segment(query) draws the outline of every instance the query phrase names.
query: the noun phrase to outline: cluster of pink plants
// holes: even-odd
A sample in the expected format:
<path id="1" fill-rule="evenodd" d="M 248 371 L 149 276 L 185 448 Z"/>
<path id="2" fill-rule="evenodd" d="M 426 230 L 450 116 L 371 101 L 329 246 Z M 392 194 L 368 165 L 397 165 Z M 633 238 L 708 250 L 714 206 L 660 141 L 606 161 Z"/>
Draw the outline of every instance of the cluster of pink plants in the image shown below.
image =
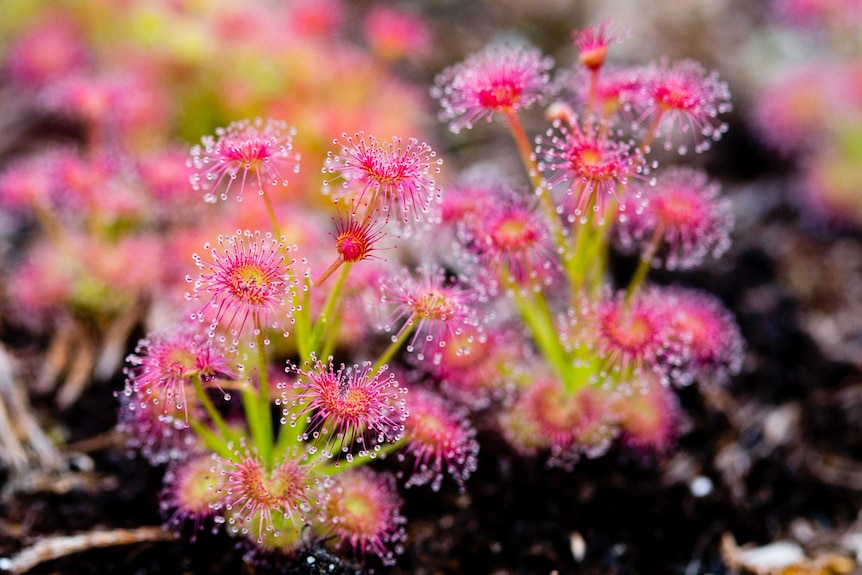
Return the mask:
<path id="1" fill-rule="evenodd" d="M 646 280 L 650 267 L 688 270 L 724 253 L 729 246 L 734 214 L 715 183 L 699 170 L 681 165 L 660 169 L 651 155 L 653 141 L 680 154 L 706 151 L 727 129 L 720 116 L 731 109 L 726 84 L 691 59 L 629 68 L 605 66 L 608 48 L 626 34 L 605 23 L 573 34 L 581 59 L 574 69 L 558 71 L 556 81 L 550 81 L 551 60 L 530 46 L 510 44 L 493 45 L 439 75 L 432 94 L 444 108 L 441 117 L 455 133 L 497 116 L 506 121 L 525 168 L 525 183 L 507 182 L 494 173 L 470 174 L 443 196 L 444 223 L 458 246 L 450 266 L 471 278 L 488 300 L 483 306 L 496 312 L 482 323 L 475 360 L 458 360 L 471 375 L 469 383 L 446 364 L 453 361 L 446 353 L 428 354 L 416 363 L 426 374 L 441 379 L 441 390 L 469 406 L 494 406 L 498 429 L 515 450 L 528 455 L 547 454 L 549 464 L 570 467 L 582 456 L 597 457 L 618 439 L 640 451 L 665 451 L 676 437 L 678 408 L 671 386 L 721 384 L 741 368 L 743 343 L 732 317 L 715 297 L 697 290 L 649 285 Z M 611 246 L 638 256 L 639 263 L 627 286 L 613 286 L 606 277 Z M 527 109 L 542 104 L 551 127 L 531 141 L 518 117 Z M 532 345 L 517 346 L 517 337 L 526 331 Z"/>
<path id="2" fill-rule="evenodd" d="M 208 241 L 215 246 L 224 230 L 264 228 L 269 217 L 260 202 L 246 202 L 244 210 L 202 205 L 201 196 L 212 202 L 224 195 L 234 198 L 245 183 L 287 195 L 305 186 L 320 186 L 320 172 L 298 170 L 298 155 L 322 163 L 328 141 L 343 130 L 364 128 L 385 134 L 418 131 L 422 100 L 415 89 L 394 78 L 387 64 L 373 57 L 370 37 L 363 47 L 345 39 L 343 19 L 350 11 L 341 0 L 290 1 L 273 7 L 254 2 L 242 8 L 223 3 L 158 0 L 148 3 L 83 0 L 71 5 L 13 0 L 0 5 L 0 72 L 6 88 L 1 121 L 10 127 L 1 143 L 5 161 L 0 175 L 0 209 L 4 215 L 3 232 L 17 248 L 0 254 L 6 267 L 4 290 L 8 310 L 3 317 L 31 332 L 50 336 L 49 360 L 37 375 L 36 389 L 45 392 L 59 385 L 59 403 L 69 405 L 79 397 L 89 380 L 107 380 L 121 367 L 128 333 L 142 323 L 152 328 L 165 328 L 165 318 L 182 302 L 190 254 Z M 414 47 L 402 29 L 414 23 L 415 38 L 428 37 L 428 30 L 411 15 L 395 9 L 379 9 L 368 15 L 368 34 L 389 22 L 393 29 L 386 48 L 390 60 L 402 58 Z M 248 142 L 243 150 L 211 149 L 219 135 L 203 140 L 191 155 L 183 138 L 200 141 L 200 134 L 227 123 L 234 137 Z M 286 206 L 315 204 L 307 195 L 273 197 L 280 218 L 293 217 L 290 234 L 299 234 L 303 217 Z M 262 116 L 281 116 L 288 108 L 296 120 L 296 131 L 281 121 L 230 122 L 252 110 Z M 250 161 L 248 165 L 206 165 L 213 152 Z M 61 125 L 56 132 L 39 127 Z M 272 152 L 278 161 L 263 157 Z"/>
<path id="3" fill-rule="evenodd" d="M 189 313 L 173 327 L 146 337 L 129 358 L 121 424 L 141 453 L 156 462 L 171 461 L 166 506 L 174 522 L 211 520 L 262 549 L 288 554 L 300 547 L 306 524 L 321 538 L 333 538 L 361 558 L 373 552 L 385 563 L 393 562 L 405 534 L 394 476 L 364 466 L 395 451 L 413 462 L 405 465 L 406 485 L 431 484 L 436 490 L 448 473 L 462 486 L 475 467 L 478 446 L 464 410 L 455 408 L 429 387 L 408 385 L 404 374 L 390 370 L 389 364 L 402 349 L 417 354 L 444 346 L 450 338 L 483 325 L 480 293 L 435 265 L 411 267 L 372 255 L 391 233 L 417 234 L 437 220 L 440 192 L 435 182 L 440 162 L 428 145 L 412 139 L 381 141 L 361 133 L 335 140 L 336 149 L 325 158 L 323 190 L 334 197 L 329 235 L 309 233 L 320 245 L 288 244 L 271 195 L 272 186 L 289 186 L 288 180 L 270 175 L 295 169 L 297 158 L 290 151 L 291 128 L 276 121 L 243 121 L 230 125 L 191 150 L 192 184 L 211 198 L 232 202 L 253 195 L 269 214 L 270 232 L 237 230 L 192 256 L 200 272 L 187 276 Z M 361 300 L 371 300 L 368 311 L 355 308 Z M 364 274 L 351 274 L 354 268 L 367 267 Z"/>
<path id="4" fill-rule="evenodd" d="M 121 425 L 131 447 L 155 464 L 168 464 L 162 504 L 170 526 L 223 527 L 257 552 L 292 556 L 310 537 L 329 542 L 361 561 L 372 554 L 385 564 L 394 564 L 406 538 L 397 485 L 439 488 L 448 481 L 464 491 L 480 460 L 475 412 L 518 453 L 569 469 L 582 457 L 599 457 L 617 440 L 640 453 L 665 452 L 676 438 L 679 410 L 673 386 L 720 385 L 740 369 L 743 343 L 733 319 L 717 298 L 697 290 L 648 283 L 650 268 L 690 269 L 726 251 L 734 217 L 717 184 L 700 171 L 683 166 L 658 167 L 651 145 L 682 154 L 706 151 L 727 129 L 720 115 L 730 110 L 729 91 L 717 75 L 689 60 L 626 68 L 606 66 L 607 51 L 626 35 L 606 23 L 573 34 L 581 61 L 552 78 L 553 60 L 527 44 L 494 44 L 441 73 L 431 91 L 453 133 L 502 118 L 524 163 L 524 178 L 508 180 L 486 166 L 442 184 L 440 158 L 431 146 L 410 135 L 382 138 L 359 130 L 333 138 L 321 163 L 320 195 L 295 142 L 303 132 L 288 121 L 258 118 L 235 121 L 202 138 L 179 165 L 173 152 L 165 157 L 173 169 L 152 171 L 177 177 L 171 201 L 199 197 L 194 214 L 227 207 L 233 218 L 208 222 L 211 242 L 197 244 L 178 233 L 171 251 L 187 259 L 173 267 L 186 286 L 164 283 L 181 295 L 172 300 L 173 322 L 151 331 L 128 357 L 125 388 L 119 393 Z M 141 194 L 111 194 L 116 161 L 95 162 L 116 125 L 103 115 L 116 108 L 85 97 L 78 113 L 101 120 L 87 127 L 89 154 L 72 155 L 88 169 L 64 172 L 71 182 L 100 177 L 99 198 L 73 194 L 51 174 L 7 171 L 0 182 L 0 200 L 12 210 L 25 203 L 50 233 L 65 234 L 69 225 L 52 221 L 59 208 L 89 201 L 92 226 L 115 230 L 116 243 L 139 238 L 124 231 L 139 228 L 158 236 L 175 210 L 168 201 L 138 205 Z M 640 262 L 626 286 L 609 281 L 608 262 L 614 245 Z M 161 265 L 142 261 L 151 252 L 132 247 L 111 287 Z M 527 108 L 545 107 L 547 130 L 531 139 L 520 121 Z M 392 58 L 412 37 L 396 31 L 375 49 Z M 16 73 L 37 83 L 45 79 L 14 60 Z M 377 14 L 366 25 L 372 29 L 393 16 Z M 54 240 L 74 251 L 77 243 L 62 235 Z M 49 166 L 64 167 L 62 150 Z M 154 213 L 165 219 L 141 226 Z"/>

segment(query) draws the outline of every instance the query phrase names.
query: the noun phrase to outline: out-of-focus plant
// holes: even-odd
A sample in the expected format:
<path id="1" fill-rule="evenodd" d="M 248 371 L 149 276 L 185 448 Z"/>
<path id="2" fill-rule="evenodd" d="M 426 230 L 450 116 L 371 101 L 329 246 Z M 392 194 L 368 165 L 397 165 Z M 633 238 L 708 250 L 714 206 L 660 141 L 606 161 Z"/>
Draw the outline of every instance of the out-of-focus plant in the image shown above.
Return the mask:
<path id="1" fill-rule="evenodd" d="M 813 206 L 818 214 L 835 222 L 856 226 L 862 221 L 862 195 L 859 190 L 862 179 L 862 40 L 862 4 L 854 0 L 832 2 L 821 1 L 775 0 L 773 28 L 780 28 L 805 56 L 784 67 L 763 87 L 757 97 L 754 120 L 765 142 L 783 154 L 797 158 L 800 165 L 799 190 L 808 206 Z"/>
<path id="2" fill-rule="evenodd" d="M 129 332 L 146 316 L 151 325 L 163 324 L 163 310 L 177 307 L 173 286 L 184 281 L 187 247 L 217 238 L 212 229 L 255 228 L 268 217 L 260 206 L 243 212 L 204 209 L 189 182 L 185 136 L 191 141 L 238 116 L 275 114 L 295 117 L 301 130 L 292 146 L 310 160 L 324 161 L 325 143 L 345 129 L 368 129 L 384 135 L 417 130 L 422 106 L 415 90 L 396 80 L 390 70 L 364 48 L 346 40 L 343 30 L 346 7 L 336 0 L 280 3 L 275 7 L 254 3 L 241 9 L 228 3 L 83 1 L 79 2 L 24 2 L 12 0 L 0 6 L 3 82 L 16 105 L 4 108 L 11 126 L 25 126 L 33 118 L 61 119 L 68 129 L 18 149 L 15 141 L 0 143 L 12 155 L 0 171 L 0 205 L 9 217 L 8 235 L 19 249 L 6 254 L 6 318 L 36 331 L 50 332 L 52 342 L 35 387 L 45 390 L 62 381 L 58 399 L 63 406 L 75 401 L 95 372 L 97 379 L 106 379 L 119 370 Z M 291 172 L 282 175 L 297 186 L 320 185 L 320 174 Z M 295 201 L 317 201 L 303 195 Z"/>

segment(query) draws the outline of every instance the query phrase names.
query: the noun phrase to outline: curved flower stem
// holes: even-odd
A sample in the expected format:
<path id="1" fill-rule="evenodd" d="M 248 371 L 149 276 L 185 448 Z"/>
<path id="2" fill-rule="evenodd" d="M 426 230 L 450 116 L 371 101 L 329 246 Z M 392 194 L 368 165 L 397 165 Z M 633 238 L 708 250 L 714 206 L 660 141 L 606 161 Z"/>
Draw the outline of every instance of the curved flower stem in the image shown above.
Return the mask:
<path id="1" fill-rule="evenodd" d="M 370 371 L 368 377 L 372 377 L 379 372 L 381 368 L 389 362 L 395 354 L 404 344 L 412 334 L 416 328 L 415 316 L 411 316 L 398 335 L 391 343 L 379 358 Z"/>
<path id="2" fill-rule="evenodd" d="M 203 406 L 210 420 L 217 428 L 224 442 L 231 441 L 234 435 L 230 430 L 223 418 L 211 400 L 204 387 L 199 374 L 195 374 L 192 379 L 196 395 Z"/>
<path id="3" fill-rule="evenodd" d="M 352 262 L 346 262 L 341 265 L 341 269 L 335 283 L 327 296 L 323 310 L 315 323 L 311 334 L 310 353 L 318 353 L 321 343 L 328 341 L 335 336 L 332 329 L 327 329 L 336 317 L 336 306 L 343 291 L 343 288 L 352 266 Z"/>
<path id="4" fill-rule="evenodd" d="M 522 124 L 513 109 L 507 108 L 503 112 L 508 121 L 510 131 L 533 189 L 540 199 L 544 211 L 551 227 L 554 239 L 559 249 L 563 250 L 564 256 L 567 249 L 566 237 L 549 190 L 545 184 L 538 169 L 534 154 Z"/>
<path id="5" fill-rule="evenodd" d="M 642 153 L 646 153 L 646 149 L 650 144 L 656 133 L 661 123 L 663 117 L 664 109 L 659 108 L 637 148 L 638 151 Z"/>
<path id="6" fill-rule="evenodd" d="M 265 335 L 262 330 L 258 329 L 255 338 L 259 364 L 259 385 L 258 396 L 260 427 L 259 441 L 257 444 L 260 455 L 266 461 L 272 464 L 273 431 L 272 418 L 270 411 L 270 404 L 267 362 L 265 344 Z"/>
<path id="7" fill-rule="evenodd" d="M 236 460 L 236 454 L 229 448 L 227 443 L 223 439 L 218 437 L 215 433 L 202 423 L 197 421 L 191 420 L 189 424 L 195 434 L 204 444 L 207 448 L 225 459 L 232 460 Z"/>
<path id="8" fill-rule="evenodd" d="M 274 208 L 268 194 L 264 193 L 262 195 L 263 199 L 270 222 L 274 236 L 277 238 L 281 237 L 281 232 L 279 223 L 277 218 L 275 214 Z"/>
<path id="9" fill-rule="evenodd" d="M 638 265 L 630 281 L 626 291 L 625 302 L 628 303 L 636 292 L 643 284 L 650 269 L 653 257 L 658 249 L 663 233 L 662 226 L 657 226 L 646 249 L 639 259 Z"/>
<path id="10" fill-rule="evenodd" d="M 506 269 L 500 271 L 501 280 L 507 291 L 511 296 L 520 314 L 530 331 L 536 344 L 544 356 L 556 369 L 563 378 L 567 378 L 568 366 L 565 353 L 560 343 L 552 317 L 543 295 L 539 292 L 531 292 L 525 293 L 521 287 L 509 277 Z"/>
<path id="11" fill-rule="evenodd" d="M 325 271 L 320 274 L 313 284 L 314 287 L 318 287 L 322 285 L 344 262 L 343 258 L 340 254 L 335 260 Z"/>

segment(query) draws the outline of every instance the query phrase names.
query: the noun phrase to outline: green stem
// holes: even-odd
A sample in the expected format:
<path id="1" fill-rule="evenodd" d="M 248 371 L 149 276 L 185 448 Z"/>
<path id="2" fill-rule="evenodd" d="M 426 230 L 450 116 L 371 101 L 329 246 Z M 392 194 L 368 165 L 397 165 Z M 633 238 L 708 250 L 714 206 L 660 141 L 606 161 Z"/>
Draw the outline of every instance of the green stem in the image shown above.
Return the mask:
<path id="1" fill-rule="evenodd" d="M 652 257 L 651 253 L 644 253 L 639 260 L 638 265 L 627 289 L 625 299 L 628 302 L 637 290 L 644 282 L 649 270 Z"/>
<path id="2" fill-rule="evenodd" d="M 574 240 L 571 259 L 567 261 L 565 269 L 569 280 L 573 287 L 573 291 L 577 292 L 586 286 L 593 294 L 597 288 L 601 286 L 605 274 L 608 246 L 608 236 L 612 227 L 607 222 L 612 220 L 611 214 L 617 209 L 617 201 L 607 202 L 604 214 L 597 215 L 606 222 L 600 225 L 595 221 L 597 214 L 593 210 L 596 199 L 592 197 L 587 207 L 587 218 L 584 223 L 578 220 L 572 223 Z"/>
<path id="3" fill-rule="evenodd" d="M 261 419 L 258 398 L 258 394 L 251 387 L 250 382 L 248 388 L 241 390 L 241 396 L 244 413 L 253 445 L 260 449 L 263 433 L 261 425 Z"/>
<path id="4" fill-rule="evenodd" d="M 234 452 L 230 449 L 227 444 L 205 425 L 200 422 L 192 420 L 189 424 L 195 434 L 204 444 L 207 448 L 222 457 L 229 460 L 234 460 L 236 456 Z"/>
<path id="5" fill-rule="evenodd" d="M 565 267 L 569 281 L 572 285 L 573 291 L 580 291 L 585 281 L 584 258 L 583 254 L 586 249 L 586 245 L 589 239 L 589 223 L 584 223 L 577 221 L 572 225 L 578 227 L 574 233 L 574 241 L 570 256 L 566 261 Z"/>
<path id="6" fill-rule="evenodd" d="M 563 380 L 563 385 L 569 397 L 590 384 L 596 374 L 601 372 L 598 359 L 594 353 L 582 347 L 575 351 L 571 360 L 572 367 L 567 371 Z"/>
<path id="7" fill-rule="evenodd" d="M 410 317 L 398 336 L 393 340 L 374 365 L 369 373 L 369 378 L 376 374 L 383 366 L 387 364 L 400 349 L 411 335 L 416 328 L 416 319 L 415 315 Z"/>
<path id="8" fill-rule="evenodd" d="M 270 404 L 267 362 L 265 344 L 266 337 L 262 329 L 257 329 L 255 338 L 259 365 L 259 388 L 257 398 L 258 406 L 259 434 L 255 441 L 260 455 L 267 463 L 272 463 L 273 431 Z"/>
<path id="9" fill-rule="evenodd" d="M 602 288 L 607 268 L 609 253 L 609 242 L 607 241 L 608 231 L 611 226 L 603 226 L 600 241 L 595 242 L 594 247 L 590 255 L 590 259 L 593 263 L 592 272 L 589 277 L 589 282 L 587 286 L 590 294 L 595 294 Z"/>
<path id="10" fill-rule="evenodd" d="M 338 342 L 338 336 L 342 319 L 341 307 L 338 307 L 336 311 L 333 319 L 330 323 L 325 335 L 322 349 L 320 352 L 320 357 L 329 357 L 333 352 Z"/>
<path id="11" fill-rule="evenodd" d="M 630 281 L 626 292 L 625 301 L 629 302 L 634 294 L 644 283 L 650 268 L 654 256 L 657 250 L 663 234 L 663 226 L 657 226 L 646 249 L 639 259 L 638 265 Z"/>
<path id="12" fill-rule="evenodd" d="M 560 375 L 565 378 L 568 371 L 568 365 L 564 351 L 560 343 L 550 312 L 542 294 L 537 292 L 524 293 L 521 287 L 511 280 L 506 269 L 501 271 L 501 280 L 512 297 L 520 315 L 532 333 L 534 341 L 545 357 L 557 370 Z"/>
<path id="13" fill-rule="evenodd" d="M 344 286 L 352 266 L 351 262 L 342 263 L 340 272 L 337 277 L 336 282 L 327 296 L 322 313 L 318 318 L 312 330 L 311 339 L 310 351 L 314 353 L 318 352 L 320 344 L 332 336 L 331 330 L 327 330 L 328 325 L 334 317 L 336 305 L 343 291 Z"/>
<path id="14" fill-rule="evenodd" d="M 195 374 L 192 379 L 196 394 L 199 400 L 203 406 L 211 422 L 215 425 L 222 437 L 223 441 L 228 441 L 232 440 L 234 435 L 230 430 L 220 413 L 212 402 L 204 387 L 199 374 Z"/>
<path id="15" fill-rule="evenodd" d="M 310 308 L 311 294 L 312 286 L 309 278 L 305 276 L 303 280 L 302 299 L 301 304 L 298 304 L 298 311 L 294 317 L 295 335 L 298 355 L 303 358 L 308 357 L 313 348 Z M 294 294 L 293 299 L 294 305 L 297 305 L 298 296 Z"/>
<path id="16" fill-rule="evenodd" d="M 302 432 L 295 427 L 290 425 L 289 416 L 285 415 L 285 423 L 281 424 L 278 432 L 278 436 L 274 448 L 274 455 L 281 456 L 286 452 L 291 442 L 297 438 Z M 285 412 L 289 406 L 284 404 Z M 305 422 L 301 422 L 304 429 L 305 425 Z"/>
<path id="17" fill-rule="evenodd" d="M 587 216 L 585 221 L 576 220 L 572 226 L 577 228 L 573 233 L 575 238 L 572 253 L 572 257 L 566 268 L 569 281 L 573 287 L 573 291 L 579 291 L 587 285 L 588 279 L 595 279 L 594 275 L 601 272 L 601 267 L 596 265 L 596 260 L 605 242 L 608 225 L 599 226 L 595 220 L 596 214 L 593 209 L 596 200 L 593 196 L 586 207 Z"/>
<path id="18" fill-rule="evenodd" d="M 306 289 L 300 291 L 306 292 L 306 296 L 302 298 L 296 290 L 292 290 L 291 297 L 291 305 L 298 311 L 294 316 L 295 331 L 297 342 L 297 347 L 301 354 L 308 352 L 303 349 L 307 346 L 308 340 L 308 333 L 310 321 L 308 318 L 308 306 L 302 306 L 301 299 L 307 300 L 307 292 L 311 287 L 305 285 Z M 274 236 L 280 241 L 282 238 L 281 229 L 270 198 L 268 194 L 264 193 L 262 195 L 264 203 L 270 222 Z M 289 253 L 289 248 L 285 246 L 283 250 L 286 260 Z M 295 277 L 292 270 L 288 273 L 291 281 L 295 281 Z"/>

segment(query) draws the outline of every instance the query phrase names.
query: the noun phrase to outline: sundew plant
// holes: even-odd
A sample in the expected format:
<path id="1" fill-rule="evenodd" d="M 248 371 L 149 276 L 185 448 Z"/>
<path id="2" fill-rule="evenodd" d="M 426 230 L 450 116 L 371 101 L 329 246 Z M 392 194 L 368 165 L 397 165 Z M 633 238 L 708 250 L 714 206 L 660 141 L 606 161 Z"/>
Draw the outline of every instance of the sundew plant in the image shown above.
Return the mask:
<path id="1" fill-rule="evenodd" d="M 552 61 L 532 47 L 512 44 L 493 45 L 439 75 L 432 93 L 442 106 L 442 117 L 455 133 L 498 117 L 507 124 L 522 160 L 529 186 L 503 182 L 487 174 L 468 176 L 444 198 L 444 213 L 462 254 L 457 266 L 480 281 L 498 313 L 485 324 L 479 345 L 493 341 L 469 363 L 471 369 L 490 361 L 502 366 L 486 378 L 443 369 L 443 387 L 462 388 L 469 379 L 471 400 L 488 391 L 506 397 L 496 409 L 499 430 L 517 451 L 529 455 L 548 453 L 548 464 L 570 468 L 580 456 L 598 457 L 618 438 L 635 449 L 664 451 L 675 437 L 677 404 L 671 386 L 720 384 L 741 367 L 742 341 L 734 321 L 715 297 L 695 290 L 650 285 L 646 280 L 650 268 L 690 269 L 728 249 L 733 218 L 729 203 L 719 197 L 719 186 L 700 171 L 680 164 L 660 169 L 651 152 L 654 145 L 684 157 L 690 151 L 703 152 L 727 130 L 720 116 L 731 109 L 727 85 L 695 61 L 661 61 L 642 67 L 606 67 L 607 48 L 625 35 L 607 22 L 572 34 L 580 56 L 576 69 L 559 71 L 552 83 L 549 77 Z M 610 282 L 607 269 L 610 246 L 638 256 L 639 264 L 626 286 L 615 286 Z M 544 103 L 548 129 L 531 140 L 518 117 L 525 108 Z M 426 370 L 439 374 L 447 361 L 431 361 Z M 526 331 L 531 345 L 514 351 Z"/>
<path id="2" fill-rule="evenodd" d="M 236 120 L 203 137 L 172 166 L 200 214 L 227 207 L 240 226 L 210 231 L 214 239 L 190 248 L 172 223 L 177 248 L 188 249 L 183 286 L 175 285 L 171 321 L 143 337 L 126 360 L 125 386 L 118 394 L 121 429 L 131 450 L 167 469 L 161 504 L 170 529 L 224 529 L 244 542 L 250 556 L 294 556 L 309 540 L 327 542 L 352 559 L 394 565 L 407 537 L 398 488 L 455 486 L 466 491 L 480 453 L 476 427 L 480 424 L 504 438 L 518 454 L 571 470 L 581 457 L 601 457 L 616 440 L 640 452 L 666 452 L 678 433 L 675 385 L 720 385 L 740 369 L 743 344 L 733 319 L 715 296 L 695 290 L 649 284 L 649 269 L 689 270 L 727 250 L 734 217 L 716 182 L 683 162 L 659 167 L 653 147 L 686 156 L 706 151 L 725 131 L 731 96 L 725 83 L 695 61 L 661 61 L 635 68 L 606 65 L 607 50 L 626 35 L 608 22 L 572 34 L 580 59 L 572 69 L 554 70 L 553 60 L 526 44 L 496 43 L 441 72 L 430 90 L 444 121 L 455 134 L 488 120 L 505 122 L 523 164 L 522 177 L 505 177 L 486 163 L 444 183 L 439 154 L 414 134 L 386 137 L 352 130 L 328 143 L 324 165 L 309 165 L 297 150 L 301 132 L 289 118 L 257 117 Z M 5 173 L 0 197 L 7 206 L 30 205 L 68 251 L 78 249 L 46 206 L 82 199 L 36 193 L 46 185 Z M 612 249 L 637 256 L 638 266 L 625 285 L 614 285 L 607 270 Z M 543 108 L 547 128 L 528 136 L 520 117 L 528 108 Z M 141 210 L 118 204 L 112 231 L 133 227 Z M 112 135 L 96 121 L 87 136 L 93 149 Z M 139 249 L 131 246 L 132 272 L 148 269 Z M 303 174 L 320 170 L 321 190 Z"/>
<path id="3" fill-rule="evenodd" d="M 553 60 L 526 44 L 494 44 L 440 73 L 431 91 L 453 133 L 486 121 L 505 121 L 523 163 L 524 178 L 507 180 L 485 165 L 441 185 L 441 160 L 429 145 L 410 136 L 380 138 L 364 132 L 346 133 L 332 142 L 322 170 L 324 218 L 304 204 L 293 209 L 275 200 L 305 166 L 293 146 L 296 131 L 287 120 L 241 119 L 201 139 L 189 154 L 190 185 L 206 202 L 266 212 L 267 229 L 228 229 L 189 258 L 185 311 L 168 327 L 147 335 L 128 358 L 126 386 L 121 394 L 121 426 L 131 445 L 155 464 L 169 463 L 162 504 L 172 526 L 221 526 L 248 543 L 254 554 L 294 554 L 310 536 L 330 543 L 355 558 L 394 563 L 406 537 L 397 485 L 439 488 L 447 480 L 467 490 L 480 448 L 471 414 L 476 412 L 518 452 L 570 470 L 581 457 L 599 457 L 617 440 L 639 451 L 665 452 L 676 438 L 678 406 L 673 386 L 722 384 L 741 367 L 742 341 L 732 317 L 714 296 L 692 289 L 650 285 L 649 269 L 687 270 L 727 250 L 734 217 L 707 174 L 683 164 L 659 167 L 651 151 L 657 146 L 680 154 L 704 151 L 727 130 L 721 116 L 730 109 L 728 86 L 693 60 L 661 61 L 641 67 L 606 66 L 607 50 L 625 34 L 605 23 L 573 34 L 580 58 L 574 69 L 553 71 Z M 638 256 L 639 265 L 626 285 L 614 286 L 607 271 L 611 247 Z M 519 119 L 525 109 L 544 107 L 547 130 L 531 138 Z"/>

